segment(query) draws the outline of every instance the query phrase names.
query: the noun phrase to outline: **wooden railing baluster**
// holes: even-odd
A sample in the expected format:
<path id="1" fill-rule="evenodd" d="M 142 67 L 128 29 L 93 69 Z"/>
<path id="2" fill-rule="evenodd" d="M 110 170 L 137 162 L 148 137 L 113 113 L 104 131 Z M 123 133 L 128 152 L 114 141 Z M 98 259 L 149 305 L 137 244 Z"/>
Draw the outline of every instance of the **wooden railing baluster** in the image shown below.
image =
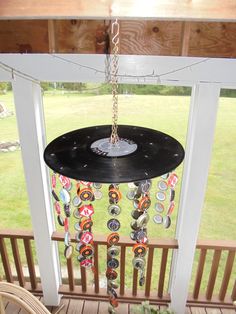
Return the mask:
<path id="1" fill-rule="evenodd" d="M 3 238 L 0 238 L 0 250 L 3 266 L 5 273 L 6 279 L 7 281 L 12 283 L 13 282 L 13 278 L 11 269 L 8 255 L 5 242 Z"/>
<path id="2" fill-rule="evenodd" d="M 235 255 L 235 251 L 229 251 L 225 267 L 224 274 L 222 281 L 222 282 L 219 294 L 219 298 L 222 302 L 224 300 L 226 293 L 230 278 L 231 273 L 232 271 Z"/>
<path id="3" fill-rule="evenodd" d="M 167 263 L 168 253 L 168 249 L 164 248 L 162 251 L 162 254 L 161 263 L 159 276 L 158 291 L 158 297 L 161 298 L 163 297 L 163 291 L 164 287 L 165 275 Z"/>
<path id="4" fill-rule="evenodd" d="M 133 278 L 132 291 L 132 295 L 135 296 L 137 295 L 137 291 L 138 277 L 138 271 L 137 269 L 133 269 Z"/>
<path id="5" fill-rule="evenodd" d="M 124 295 L 125 289 L 125 266 L 126 250 L 126 246 L 123 244 L 121 244 L 120 262 L 120 295 Z"/>
<path id="6" fill-rule="evenodd" d="M 196 299 L 198 298 L 201 284 L 203 272 L 204 270 L 205 261 L 206 259 L 207 249 L 201 249 L 200 251 L 200 255 L 198 265 L 195 281 L 195 283 L 193 293 L 193 298 Z"/>
<path id="7" fill-rule="evenodd" d="M 232 301 L 236 301 L 236 280 L 235 280 L 232 292 L 231 297 Z"/>
<path id="8" fill-rule="evenodd" d="M 81 266 L 80 265 L 81 274 L 81 278 L 82 292 L 86 292 L 87 290 L 87 283 L 86 272 L 86 268 Z"/>
<path id="9" fill-rule="evenodd" d="M 72 258 L 68 258 L 70 259 L 67 259 L 67 267 L 68 277 L 69 287 L 70 291 L 74 291 L 75 286 L 74 279 L 74 274 L 73 263 Z"/>
<path id="10" fill-rule="evenodd" d="M 149 298 L 151 285 L 152 274 L 153 258 L 154 253 L 154 249 L 153 247 L 149 247 L 148 252 L 148 258 L 147 262 L 146 277 L 145 292 L 145 296 Z"/>
<path id="11" fill-rule="evenodd" d="M 16 238 L 12 238 L 10 239 L 11 243 L 12 249 L 15 265 L 17 273 L 18 279 L 20 286 L 24 287 L 25 285 L 25 280 L 22 267 L 19 251 L 17 240 Z"/>
<path id="12" fill-rule="evenodd" d="M 32 290 L 35 290 L 37 286 L 37 284 L 35 270 L 34 262 L 33 257 L 31 243 L 29 239 L 23 239 L 25 251 L 28 267 L 30 278 L 31 286 Z"/>
<path id="13" fill-rule="evenodd" d="M 106 264 L 107 265 L 110 258 L 109 254 L 108 256 L 108 251 L 109 247 L 110 247 L 108 243 L 106 243 L 106 246 L 104 246 L 106 249 Z M 108 291 L 108 279 L 107 282 L 105 283 L 107 283 L 106 287 L 107 289 L 107 293 Z M 106 266 L 106 270 L 107 270 L 107 266 Z"/>
<path id="14" fill-rule="evenodd" d="M 211 300 L 215 284 L 216 277 L 220 260 L 221 254 L 221 249 L 219 250 L 215 250 L 212 262 L 211 270 L 209 278 L 208 283 L 206 294 L 206 296 L 207 300 Z"/>
<path id="15" fill-rule="evenodd" d="M 99 269 L 98 252 L 98 244 L 96 243 L 94 243 L 94 269 L 95 267 L 94 272 L 94 285 L 95 283 L 94 289 L 95 293 L 99 293 Z"/>

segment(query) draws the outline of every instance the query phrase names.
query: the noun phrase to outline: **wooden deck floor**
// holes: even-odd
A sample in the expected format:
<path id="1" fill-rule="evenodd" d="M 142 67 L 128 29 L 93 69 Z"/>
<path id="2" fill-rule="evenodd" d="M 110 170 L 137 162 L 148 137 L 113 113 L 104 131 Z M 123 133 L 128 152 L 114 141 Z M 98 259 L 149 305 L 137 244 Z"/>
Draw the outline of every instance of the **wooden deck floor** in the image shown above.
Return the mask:
<path id="1" fill-rule="evenodd" d="M 49 311 L 54 314 L 104 314 L 109 312 L 107 310 L 108 306 L 108 302 L 82 300 L 76 299 L 63 298 L 59 307 L 47 307 Z M 235 314 L 236 310 L 219 308 L 194 307 L 187 307 L 184 314 Z M 17 306 L 12 303 L 7 303 L 5 309 L 7 314 L 27 314 Z M 120 303 L 120 304 L 117 310 L 117 314 L 135 314 L 135 312 L 131 311 L 132 305 L 124 303 Z M 167 307 L 165 306 L 161 306 L 158 308 L 164 309 Z M 43 303 L 43 299 L 39 297 L 39 298 Z M 60 307 L 61 309 L 58 313 Z"/>

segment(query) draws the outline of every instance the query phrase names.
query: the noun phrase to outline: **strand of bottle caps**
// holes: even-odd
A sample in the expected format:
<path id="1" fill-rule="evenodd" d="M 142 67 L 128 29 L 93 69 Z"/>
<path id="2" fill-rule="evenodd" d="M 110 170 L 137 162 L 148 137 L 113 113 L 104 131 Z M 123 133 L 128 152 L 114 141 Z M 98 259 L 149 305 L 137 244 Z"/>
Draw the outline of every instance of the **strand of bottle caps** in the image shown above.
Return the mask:
<path id="1" fill-rule="evenodd" d="M 127 194 L 127 198 L 133 201 L 134 210 L 131 213 L 132 218 L 135 220 L 131 222 L 131 228 L 132 230 L 130 236 L 132 240 L 136 242 L 132 249 L 134 254 L 133 262 L 133 267 L 139 271 L 139 285 L 142 286 L 145 284 L 145 269 L 146 261 L 145 257 L 147 252 L 148 237 L 147 236 L 147 225 L 149 218 L 148 210 L 151 204 L 150 193 L 149 193 L 152 184 L 151 180 L 145 180 L 145 181 L 134 183 L 129 183 L 128 185 L 130 189 Z"/>
<path id="2" fill-rule="evenodd" d="M 161 175 L 161 180 L 157 182 L 157 186 L 158 190 L 156 194 L 157 203 L 155 205 L 155 209 L 157 213 L 153 218 L 153 221 L 157 224 L 163 224 L 164 228 L 169 228 L 171 224 L 171 214 L 172 214 L 175 207 L 175 201 L 174 203 L 175 195 L 175 188 L 178 181 L 178 176 L 174 173 L 169 173 L 162 176 Z M 165 201 L 167 201 L 166 209 L 165 207 Z M 168 190 L 169 192 L 169 198 L 167 195 Z M 164 212 L 166 212 L 166 215 L 163 215 Z"/>
<path id="3" fill-rule="evenodd" d="M 64 252 L 64 256 L 69 259 L 72 255 L 73 251 L 73 247 L 70 242 L 69 221 L 69 219 L 71 215 L 71 204 L 70 206 L 71 201 L 70 192 L 69 192 L 72 188 L 72 183 L 70 179 L 62 175 L 58 175 L 60 183 L 61 183 L 61 188 L 58 196 L 55 189 L 56 189 L 57 183 L 57 174 L 53 173 L 51 177 L 52 193 L 52 195 L 54 199 L 54 206 L 57 216 L 57 220 L 59 224 L 59 225 L 64 227 L 64 243 L 65 247 Z M 64 214 L 63 216 L 62 212 L 60 202 L 63 204 Z"/>
<path id="4" fill-rule="evenodd" d="M 77 195 L 73 199 L 73 204 L 75 208 L 73 215 L 77 220 L 74 225 L 74 228 L 76 232 L 75 236 L 76 242 L 77 240 L 76 247 L 76 251 L 80 254 L 78 254 L 77 258 L 81 266 L 87 268 L 92 268 L 94 271 L 94 258 L 93 260 L 94 252 L 94 246 L 92 228 L 93 225 L 92 216 L 94 213 L 94 208 L 92 204 L 95 198 L 91 182 L 77 181 L 76 187 L 76 191 Z"/>
<path id="5" fill-rule="evenodd" d="M 107 225 L 108 229 L 112 232 L 110 233 L 107 239 L 108 247 L 107 253 L 108 257 L 107 262 L 107 272 L 106 270 L 107 283 L 109 298 L 110 305 L 108 309 L 109 313 L 115 313 L 115 310 L 118 306 L 117 296 L 116 289 L 119 287 L 115 280 L 118 276 L 117 269 L 119 266 L 119 261 L 117 258 L 120 253 L 120 248 L 116 245 L 119 241 L 119 235 L 117 232 L 120 228 L 120 222 L 116 217 L 121 213 L 121 209 L 118 204 L 122 197 L 121 193 L 117 184 L 113 184 L 109 186 L 108 194 L 109 200 L 108 213 L 113 217 L 107 221 Z"/>
<path id="6" fill-rule="evenodd" d="M 143 286 L 145 282 L 145 278 L 144 271 L 146 263 L 145 256 L 147 252 L 148 237 L 147 236 L 147 223 L 149 219 L 149 216 L 147 212 L 151 204 L 150 196 L 149 192 L 151 188 L 152 184 L 151 180 L 147 180 L 139 182 L 131 183 L 128 184 L 129 190 L 127 193 L 127 198 L 133 201 L 134 210 L 131 213 L 132 218 L 135 220 L 131 222 L 132 230 L 129 237 L 137 243 L 133 247 L 134 256 L 133 263 L 133 267 L 140 272 L 139 286 Z M 174 173 L 169 173 L 161 176 L 161 180 L 157 183 L 158 190 L 156 194 L 157 203 L 155 205 L 155 209 L 158 213 L 153 217 L 153 221 L 157 224 L 163 224 L 164 228 L 169 228 L 171 224 L 171 217 L 170 217 L 173 212 L 175 205 L 174 199 L 175 197 L 175 188 L 178 181 L 178 176 Z M 165 211 L 164 203 L 167 198 L 168 201 L 167 194 L 168 189 L 169 191 L 169 201 L 167 208 L 166 215 L 164 216 L 160 215 Z"/>

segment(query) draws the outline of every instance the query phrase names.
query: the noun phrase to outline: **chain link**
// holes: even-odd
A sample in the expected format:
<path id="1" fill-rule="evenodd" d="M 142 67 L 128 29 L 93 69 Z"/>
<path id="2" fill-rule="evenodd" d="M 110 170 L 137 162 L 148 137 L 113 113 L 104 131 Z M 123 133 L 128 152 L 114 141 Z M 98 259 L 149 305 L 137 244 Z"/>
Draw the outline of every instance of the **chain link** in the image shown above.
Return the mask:
<path id="1" fill-rule="evenodd" d="M 112 96 L 112 130 L 110 140 L 112 144 L 113 144 L 117 143 L 119 139 L 118 132 L 118 124 L 117 126 L 118 118 L 118 75 L 117 77 L 118 71 L 118 62 L 119 42 L 119 24 L 117 20 L 117 18 L 114 23 L 113 21 L 112 28 L 112 36 L 113 34 L 112 43 L 113 44 L 112 51 L 112 55 L 111 76 Z"/>
<path id="2" fill-rule="evenodd" d="M 110 55 L 108 54 L 106 54 L 105 65 L 105 82 L 107 83 L 111 83 L 111 64 Z"/>

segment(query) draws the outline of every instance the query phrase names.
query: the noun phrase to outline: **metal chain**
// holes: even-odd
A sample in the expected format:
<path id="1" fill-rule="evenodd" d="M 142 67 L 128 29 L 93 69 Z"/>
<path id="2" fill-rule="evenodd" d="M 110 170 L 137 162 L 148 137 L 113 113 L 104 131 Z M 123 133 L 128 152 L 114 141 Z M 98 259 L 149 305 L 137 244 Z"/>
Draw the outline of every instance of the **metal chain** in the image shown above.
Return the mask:
<path id="1" fill-rule="evenodd" d="M 119 139 L 118 134 L 118 124 L 117 126 L 118 118 L 118 76 L 117 78 L 118 70 L 118 61 L 119 41 L 119 24 L 117 20 L 117 18 L 114 23 L 113 21 L 112 28 L 112 36 L 113 34 L 112 43 L 113 44 L 112 51 L 112 57 L 111 76 L 112 96 L 112 130 L 110 140 L 112 144 L 113 144 L 117 143 Z"/>
<path id="2" fill-rule="evenodd" d="M 111 83 L 111 64 L 110 55 L 108 54 L 106 54 L 105 65 L 105 82 L 107 83 Z"/>
<path id="3" fill-rule="evenodd" d="M 109 25 L 106 25 L 106 21 L 104 20 L 105 38 L 105 46 L 104 53 L 106 54 L 105 65 L 105 82 L 107 83 L 111 83 L 111 66 L 110 49 L 110 38 L 108 30 L 111 26 L 111 22 L 109 22 Z"/>

